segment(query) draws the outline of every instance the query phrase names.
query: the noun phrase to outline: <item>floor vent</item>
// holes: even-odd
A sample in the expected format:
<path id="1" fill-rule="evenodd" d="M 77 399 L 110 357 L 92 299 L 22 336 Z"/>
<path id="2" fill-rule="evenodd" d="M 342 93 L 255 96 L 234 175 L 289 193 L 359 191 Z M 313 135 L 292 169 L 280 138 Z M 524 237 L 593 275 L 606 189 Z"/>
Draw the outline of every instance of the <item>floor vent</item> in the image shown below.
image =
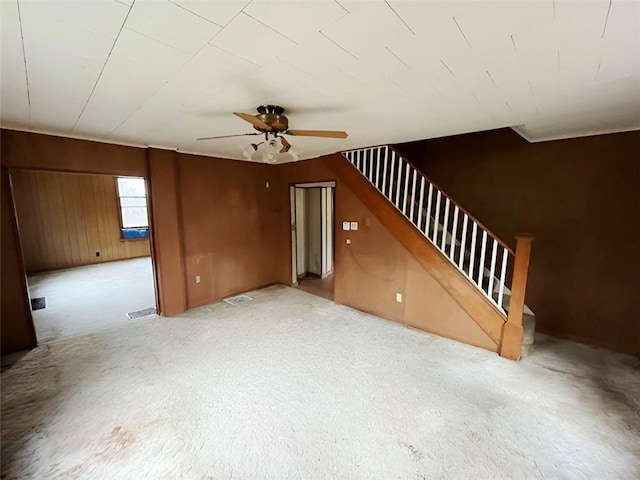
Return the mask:
<path id="1" fill-rule="evenodd" d="M 237 295 L 239 296 L 230 297 L 222 300 L 225 302 L 231 305 L 238 305 L 238 304 L 253 300 L 253 298 L 246 295 Z"/>
<path id="2" fill-rule="evenodd" d="M 156 313 L 156 308 L 154 307 L 150 307 L 152 308 L 147 308 L 145 309 L 132 312 L 129 312 L 126 314 L 129 319 L 134 319 L 146 316 L 152 315 Z"/>
<path id="3" fill-rule="evenodd" d="M 32 298 L 31 301 L 31 307 L 32 311 L 44 309 L 46 308 L 46 297 L 40 297 L 36 298 Z"/>

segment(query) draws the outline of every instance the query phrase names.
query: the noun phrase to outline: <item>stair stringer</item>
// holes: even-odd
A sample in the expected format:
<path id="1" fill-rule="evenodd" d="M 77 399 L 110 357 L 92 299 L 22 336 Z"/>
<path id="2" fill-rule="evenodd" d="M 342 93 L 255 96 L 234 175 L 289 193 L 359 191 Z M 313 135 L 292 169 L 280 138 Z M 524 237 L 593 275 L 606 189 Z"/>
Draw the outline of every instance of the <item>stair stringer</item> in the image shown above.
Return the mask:
<path id="1" fill-rule="evenodd" d="M 406 218 L 341 154 L 336 154 L 326 158 L 326 163 L 334 172 L 339 180 L 344 183 L 413 257 L 440 285 L 486 334 L 500 349 L 503 327 L 508 318 L 501 312 L 433 245 L 419 232 L 411 222 Z"/>

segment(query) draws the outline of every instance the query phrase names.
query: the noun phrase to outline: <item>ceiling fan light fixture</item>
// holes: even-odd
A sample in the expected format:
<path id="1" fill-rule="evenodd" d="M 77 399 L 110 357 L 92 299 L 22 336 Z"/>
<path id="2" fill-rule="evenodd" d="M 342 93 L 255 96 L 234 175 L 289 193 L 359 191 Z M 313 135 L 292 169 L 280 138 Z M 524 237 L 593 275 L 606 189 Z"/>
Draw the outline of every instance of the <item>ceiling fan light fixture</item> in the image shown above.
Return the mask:
<path id="1" fill-rule="evenodd" d="M 252 156 L 256 153 L 259 145 L 251 143 L 247 145 L 242 149 L 242 155 L 248 160 L 252 160 Z"/>
<path id="2" fill-rule="evenodd" d="M 256 144 L 251 143 L 245 146 L 242 150 L 242 154 L 247 160 L 254 161 L 259 161 L 271 164 L 295 161 L 299 160 L 299 151 L 287 144 L 287 149 L 283 148 L 283 143 L 282 138 L 274 135 L 266 141 Z"/>

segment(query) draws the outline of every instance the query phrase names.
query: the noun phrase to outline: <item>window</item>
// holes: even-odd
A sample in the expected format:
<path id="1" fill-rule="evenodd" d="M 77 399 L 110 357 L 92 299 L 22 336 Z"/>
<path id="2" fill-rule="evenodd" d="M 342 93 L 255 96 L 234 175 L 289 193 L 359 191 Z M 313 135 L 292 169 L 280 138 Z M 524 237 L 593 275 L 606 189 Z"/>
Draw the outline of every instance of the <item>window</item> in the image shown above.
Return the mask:
<path id="1" fill-rule="evenodd" d="M 148 220 L 146 191 L 144 178 L 126 177 L 117 177 L 117 186 L 121 216 L 122 238 L 125 239 L 149 238 L 149 225 Z"/>

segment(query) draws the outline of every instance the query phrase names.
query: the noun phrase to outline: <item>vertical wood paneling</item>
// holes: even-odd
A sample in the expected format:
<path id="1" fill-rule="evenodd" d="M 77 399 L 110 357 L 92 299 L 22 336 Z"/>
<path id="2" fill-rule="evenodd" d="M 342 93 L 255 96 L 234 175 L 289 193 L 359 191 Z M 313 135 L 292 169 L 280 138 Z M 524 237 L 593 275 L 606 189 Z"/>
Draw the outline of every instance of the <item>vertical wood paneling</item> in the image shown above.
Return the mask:
<path id="1" fill-rule="evenodd" d="M 121 241 L 119 211 L 115 178 L 111 176 L 67 174 L 59 173 L 15 170 L 12 174 L 15 202 L 25 265 L 27 273 L 53 270 L 128 258 L 150 255 L 149 240 Z M 100 257 L 96 257 L 95 252 L 100 252 Z"/>

